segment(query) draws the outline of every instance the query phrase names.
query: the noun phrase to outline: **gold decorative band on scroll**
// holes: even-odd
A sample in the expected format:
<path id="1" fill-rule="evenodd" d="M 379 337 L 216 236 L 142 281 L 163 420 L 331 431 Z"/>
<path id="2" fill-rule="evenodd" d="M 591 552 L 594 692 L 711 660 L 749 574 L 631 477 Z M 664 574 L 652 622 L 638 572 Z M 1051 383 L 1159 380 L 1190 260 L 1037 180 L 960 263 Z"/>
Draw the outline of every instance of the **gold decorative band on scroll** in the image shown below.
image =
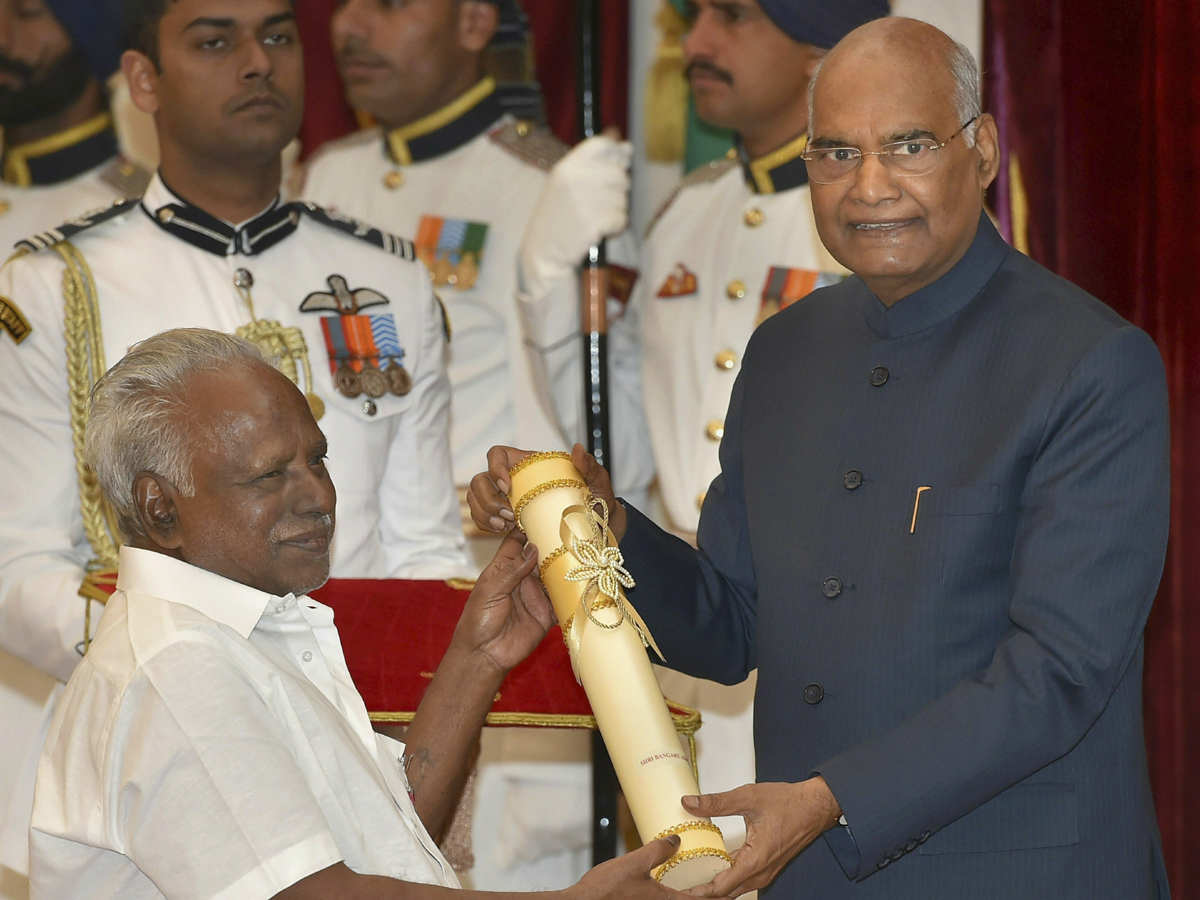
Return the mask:
<path id="1" fill-rule="evenodd" d="M 706 821 L 691 821 L 672 826 L 662 831 L 655 836 L 653 840 L 661 839 L 673 835 L 680 835 L 689 831 L 707 831 L 715 833 L 723 838 L 723 834 L 720 828 L 712 822 Z"/>
<path id="2" fill-rule="evenodd" d="M 720 859 L 732 866 L 732 857 L 725 851 L 718 848 L 701 847 L 677 853 L 660 866 L 652 870 L 651 874 L 654 879 L 661 882 L 664 876 L 677 866 L 690 860 L 707 857 Z"/>
<path id="3" fill-rule="evenodd" d="M 521 520 L 521 516 L 528 503 L 545 493 L 560 488 L 574 488 L 582 486 L 587 487 L 581 476 L 580 480 L 568 479 L 558 479 L 545 482 L 532 489 L 519 499 L 513 510 L 514 518 L 523 531 L 526 530 Z M 589 491 L 588 497 L 592 496 Z"/>
<path id="4" fill-rule="evenodd" d="M 562 459 L 570 462 L 572 458 L 570 453 L 560 451 L 533 452 L 512 466 L 509 472 L 510 478 L 516 475 L 529 466 L 544 461 L 552 459 Z"/>

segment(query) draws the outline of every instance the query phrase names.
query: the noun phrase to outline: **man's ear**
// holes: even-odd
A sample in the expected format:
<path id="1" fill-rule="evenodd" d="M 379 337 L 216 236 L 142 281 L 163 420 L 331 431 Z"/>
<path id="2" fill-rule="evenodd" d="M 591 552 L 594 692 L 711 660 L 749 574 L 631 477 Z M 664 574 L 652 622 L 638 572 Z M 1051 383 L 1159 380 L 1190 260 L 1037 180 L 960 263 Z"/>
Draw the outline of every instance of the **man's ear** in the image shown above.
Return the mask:
<path id="1" fill-rule="evenodd" d="M 144 471 L 136 475 L 133 483 L 134 511 L 148 539 L 164 550 L 178 550 L 182 544 L 182 537 L 178 519 L 178 511 L 175 501 L 177 492 L 173 485 L 156 473 Z"/>
<path id="2" fill-rule="evenodd" d="M 121 57 L 121 68 L 128 85 L 132 102 L 141 112 L 151 115 L 157 114 L 159 107 L 158 84 L 159 86 L 158 69 L 154 62 L 143 53 L 133 50 L 126 50 Z"/>
<path id="3" fill-rule="evenodd" d="M 499 23 L 499 8 L 496 4 L 482 0 L 465 0 L 460 4 L 459 19 L 459 42 L 465 50 L 477 53 L 485 49 L 497 31 Z"/>
<path id="4" fill-rule="evenodd" d="M 979 173 L 981 190 L 986 191 L 998 173 L 1000 162 L 1000 156 L 997 126 L 993 117 L 987 113 L 980 115 L 976 137 L 976 148 L 980 154 Z"/>

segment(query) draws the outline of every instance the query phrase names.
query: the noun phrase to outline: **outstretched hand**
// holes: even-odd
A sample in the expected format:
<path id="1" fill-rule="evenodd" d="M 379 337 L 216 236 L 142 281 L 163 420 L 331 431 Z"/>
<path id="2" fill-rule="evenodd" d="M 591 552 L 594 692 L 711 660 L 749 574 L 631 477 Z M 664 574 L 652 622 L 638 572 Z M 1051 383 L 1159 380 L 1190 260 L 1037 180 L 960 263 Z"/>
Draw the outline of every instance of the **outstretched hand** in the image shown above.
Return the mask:
<path id="1" fill-rule="evenodd" d="M 717 874 L 710 883 L 691 888 L 688 893 L 694 896 L 710 898 L 733 898 L 747 892 L 764 888 L 771 884 L 787 864 L 821 834 L 836 824 L 842 810 L 822 777 L 818 776 L 799 783 L 772 783 L 744 785 L 729 792 L 683 798 L 683 806 L 695 815 L 708 817 L 723 816 L 742 816 L 746 823 L 746 842 L 732 856 L 733 866 Z"/>
<path id="2" fill-rule="evenodd" d="M 508 494 L 511 489 L 510 469 L 531 452 L 497 445 L 488 452 L 488 471 L 477 475 L 472 479 L 467 499 L 475 523 L 483 532 L 504 533 L 516 524 Z M 606 502 L 610 512 L 609 525 L 618 541 L 623 537 L 626 526 L 626 512 L 616 500 L 609 474 L 581 444 L 575 444 L 571 454 L 574 465 L 582 473 L 593 496 Z"/>
<path id="3" fill-rule="evenodd" d="M 464 651 L 481 654 L 500 672 L 505 674 L 534 651 L 556 620 L 551 604 L 537 575 L 537 547 L 526 541 L 520 531 L 512 531 L 502 543 L 495 556 L 476 582 L 455 631 L 454 644 Z"/>
<path id="4" fill-rule="evenodd" d="M 569 900 L 671 900 L 687 900 L 685 895 L 664 886 L 652 878 L 651 871 L 666 862 L 680 846 L 680 837 L 672 835 L 649 843 L 637 850 L 593 868 L 574 886 L 564 893 Z"/>

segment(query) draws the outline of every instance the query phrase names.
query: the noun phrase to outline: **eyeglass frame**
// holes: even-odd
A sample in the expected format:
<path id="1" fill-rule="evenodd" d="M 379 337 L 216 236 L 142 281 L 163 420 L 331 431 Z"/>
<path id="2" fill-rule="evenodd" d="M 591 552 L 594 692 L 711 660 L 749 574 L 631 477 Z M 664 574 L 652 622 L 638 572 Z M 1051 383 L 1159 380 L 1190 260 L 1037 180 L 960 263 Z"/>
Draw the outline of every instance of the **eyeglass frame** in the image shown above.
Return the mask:
<path id="1" fill-rule="evenodd" d="M 839 150 L 849 150 L 857 153 L 855 166 L 847 172 L 847 177 L 860 168 L 866 156 L 875 156 L 886 157 L 892 155 L 886 148 L 915 142 L 914 138 L 909 140 L 893 141 L 883 145 L 880 151 L 865 151 L 860 148 L 840 146 L 818 148 L 820 152 L 827 152 Z M 963 124 L 958 130 L 944 141 L 940 142 L 935 142 L 931 150 L 938 151 L 944 148 L 981 117 L 977 114 Z M 895 171 L 896 175 L 900 177 L 923 177 L 932 173 L 935 169 L 931 168 L 929 171 L 918 174 Z M 799 157 L 804 160 L 807 166 L 814 161 L 809 154 L 814 151 L 807 151 Z M 813 179 L 810 171 L 810 179 L 819 184 L 835 184 L 842 183 L 846 178 L 831 182 L 820 182 Z"/>

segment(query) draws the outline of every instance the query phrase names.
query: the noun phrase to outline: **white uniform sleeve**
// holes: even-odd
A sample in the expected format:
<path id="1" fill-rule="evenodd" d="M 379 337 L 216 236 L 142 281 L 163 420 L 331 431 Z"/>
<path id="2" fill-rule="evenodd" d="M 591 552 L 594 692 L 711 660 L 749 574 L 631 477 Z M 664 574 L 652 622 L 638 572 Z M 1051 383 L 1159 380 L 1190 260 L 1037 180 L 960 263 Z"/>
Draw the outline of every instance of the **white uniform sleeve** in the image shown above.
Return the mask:
<path id="1" fill-rule="evenodd" d="M 295 749 L 252 684 L 216 648 L 201 640 L 174 642 L 145 663 L 127 686 L 114 685 L 93 669 L 69 687 L 60 713 L 40 765 L 31 836 L 34 887 L 44 896 L 76 897 L 85 875 L 96 876 L 94 855 L 64 852 L 68 841 L 124 854 L 168 900 L 209 900 L 213 897 L 266 900 L 310 874 L 344 859 L 295 757 Z M 72 871 L 74 858 L 92 863 L 83 871 Z M 94 717 L 108 713 L 110 727 L 101 727 Z"/>
<path id="2" fill-rule="evenodd" d="M 414 381 L 409 409 L 404 413 L 392 442 L 381 489 L 381 533 L 390 578 L 439 579 L 468 575 L 457 495 L 453 481 L 449 438 L 450 388 L 446 367 L 446 343 L 442 311 L 423 266 L 417 279 L 421 293 L 418 305 L 422 312 L 421 344 L 418 370 L 411 373 Z"/>
<path id="3" fill-rule="evenodd" d="M 65 682 L 82 657 L 76 648 L 84 639 L 85 600 L 77 594 L 91 553 L 83 532 L 68 403 L 61 267 L 44 256 L 16 259 L 0 270 L 0 295 L 11 299 L 27 317 L 33 331 L 18 346 L 7 332 L 0 331 L 0 501 L 0 647 Z M 101 610 L 93 608 L 93 628 Z"/>
<path id="4" fill-rule="evenodd" d="M 584 441 L 583 348 L 581 338 L 581 306 L 579 276 L 575 272 L 569 277 L 560 278 L 536 295 L 519 286 L 518 300 L 530 363 L 539 392 L 539 401 L 545 403 L 566 436 L 573 441 Z M 640 364 L 640 340 L 634 303 L 627 303 L 622 315 L 617 301 L 609 300 L 609 381 L 611 398 L 610 421 L 615 491 L 636 505 L 644 505 L 646 493 L 654 477 L 654 465 L 644 410 Z M 636 269 L 637 251 L 632 234 L 627 231 L 606 242 L 610 261 Z"/>

